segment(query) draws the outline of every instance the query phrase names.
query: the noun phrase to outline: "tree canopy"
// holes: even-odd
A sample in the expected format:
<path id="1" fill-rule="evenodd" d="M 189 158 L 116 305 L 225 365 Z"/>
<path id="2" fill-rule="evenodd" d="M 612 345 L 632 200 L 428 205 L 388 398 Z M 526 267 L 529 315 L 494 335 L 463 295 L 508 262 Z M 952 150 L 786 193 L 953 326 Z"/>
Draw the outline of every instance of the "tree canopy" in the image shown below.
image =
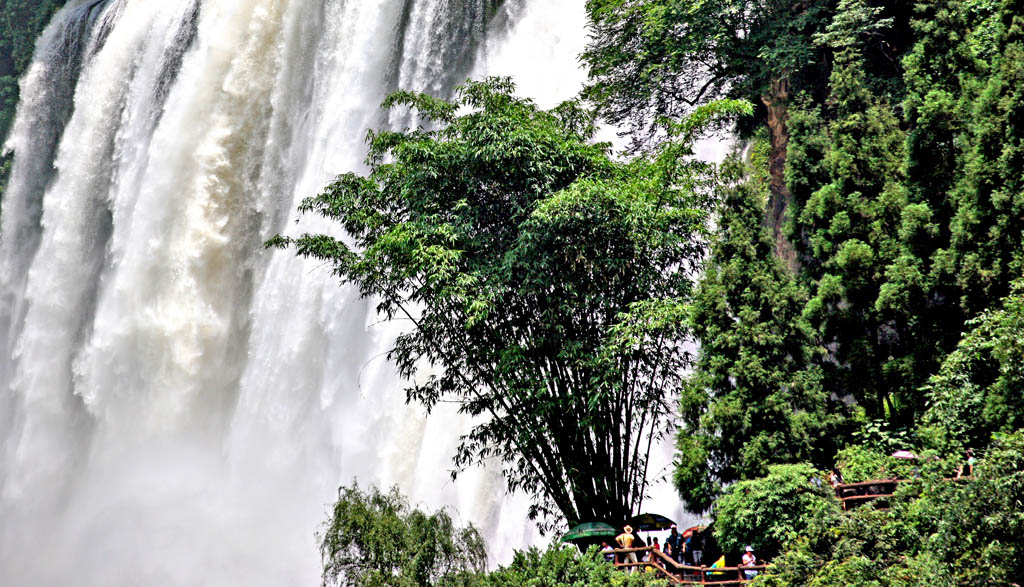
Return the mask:
<path id="1" fill-rule="evenodd" d="M 365 492 L 355 484 L 339 489 L 339 497 L 320 536 L 323 565 L 323 585 L 349 585 L 361 587 L 417 587 L 462 585 L 484 569 L 486 558 L 485 544 L 478 531 L 471 525 L 464 528 L 457 528 L 445 510 L 427 513 L 411 506 L 396 487 L 385 493 L 374 487 Z"/>
<path id="2" fill-rule="evenodd" d="M 275 238 L 271 244 L 295 247 L 297 254 L 330 262 L 335 274 L 379 302 L 376 309 L 388 319 L 407 319 L 412 328 L 397 339 L 388 356 L 410 382 L 407 397 L 431 410 L 439 401 L 456 401 L 463 412 L 483 418 L 463 439 L 454 460 L 457 468 L 492 460 L 502 463 L 509 487 L 535 496 L 532 516 L 557 512 L 569 522 L 624 519 L 637 509 L 647 487 L 647 454 L 666 429 L 687 362 L 684 302 L 691 297 L 693 272 L 705 251 L 710 166 L 689 160 L 690 145 L 703 125 L 713 117 L 749 110 L 739 103 L 714 103 L 672 129 L 680 141 L 667 143 L 656 154 L 623 161 L 612 158 L 608 145 L 593 142 L 593 116 L 572 102 L 547 112 L 513 95 L 509 80 L 494 79 L 462 85 L 453 103 L 406 91 L 389 96 L 384 107 L 414 107 L 437 128 L 370 133 L 369 176 L 346 173 L 301 208 L 339 222 L 351 238 L 343 241 L 322 234 Z"/>
<path id="3" fill-rule="evenodd" d="M 727 161 L 718 189 L 717 228 L 691 311 L 694 333 L 701 343 L 697 363 L 685 386 L 680 405 L 682 420 L 678 436 L 675 481 L 683 498 L 694 511 L 708 510 L 724 484 L 765 475 L 770 463 L 828 462 L 835 451 L 836 435 L 846 427 L 849 413 L 822 385 L 821 368 L 812 364 L 812 329 L 801 315 L 807 296 L 775 254 L 769 231 L 763 226 L 763 211 L 767 195 L 764 181 L 745 178 L 757 168 L 734 158 Z M 762 152 L 752 158 L 761 161 Z"/>
<path id="4" fill-rule="evenodd" d="M 599 105 L 599 111 L 614 123 L 629 123 L 632 129 L 644 134 L 656 129 L 659 118 L 680 118 L 697 106 L 727 95 L 760 103 L 762 96 L 770 95 L 781 80 L 816 78 L 824 69 L 824 53 L 811 37 L 825 24 L 832 2 L 810 2 L 806 0 L 729 0 L 721 3 L 696 0 L 587 0 L 593 38 L 582 58 L 589 67 L 590 79 L 585 95 Z"/>
<path id="5" fill-rule="evenodd" d="M 838 524 L 841 513 L 840 504 L 827 485 L 820 483 L 819 472 L 808 465 L 773 465 L 767 474 L 759 478 L 736 483 L 718 500 L 714 528 L 715 535 L 723 549 L 728 552 L 740 552 L 745 545 L 752 545 L 762 559 L 771 559 L 783 551 L 794 538 L 794 534 L 814 528 L 828 528 Z"/>

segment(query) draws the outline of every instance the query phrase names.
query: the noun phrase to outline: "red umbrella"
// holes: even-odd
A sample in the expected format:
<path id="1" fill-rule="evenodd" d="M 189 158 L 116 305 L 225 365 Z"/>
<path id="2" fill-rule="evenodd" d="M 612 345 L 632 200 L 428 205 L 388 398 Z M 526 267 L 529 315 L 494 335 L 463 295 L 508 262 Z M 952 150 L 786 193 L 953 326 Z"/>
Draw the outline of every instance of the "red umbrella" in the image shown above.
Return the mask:
<path id="1" fill-rule="evenodd" d="M 707 526 L 701 526 L 699 525 L 688 528 L 681 533 L 683 538 L 687 538 L 694 534 L 694 533 L 698 533 L 704 530 Z"/>

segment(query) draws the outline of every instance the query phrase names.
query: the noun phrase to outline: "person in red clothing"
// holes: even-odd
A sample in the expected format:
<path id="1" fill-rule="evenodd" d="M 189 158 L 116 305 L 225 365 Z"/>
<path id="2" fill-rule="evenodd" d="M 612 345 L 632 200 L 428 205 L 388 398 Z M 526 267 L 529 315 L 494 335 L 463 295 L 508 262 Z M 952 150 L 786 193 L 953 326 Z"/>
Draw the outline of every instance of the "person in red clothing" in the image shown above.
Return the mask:
<path id="1" fill-rule="evenodd" d="M 660 564 L 660 560 L 658 556 L 654 551 L 661 551 L 661 546 L 658 541 L 657 537 L 653 537 L 653 543 L 651 544 L 652 550 L 648 555 L 648 560 L 653 563 L 657 563 Z"/>

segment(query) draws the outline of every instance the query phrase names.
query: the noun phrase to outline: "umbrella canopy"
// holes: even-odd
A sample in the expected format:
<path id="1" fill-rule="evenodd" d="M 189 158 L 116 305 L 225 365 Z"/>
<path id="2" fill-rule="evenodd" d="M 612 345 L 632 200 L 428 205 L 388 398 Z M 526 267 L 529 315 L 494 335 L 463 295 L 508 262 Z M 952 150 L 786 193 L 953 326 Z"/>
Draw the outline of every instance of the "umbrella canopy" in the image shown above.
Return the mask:
<path id="1" fill-rule="evenodd" d="M 599 522 L 586 522 L 578 525 L 568 531 L 561 539 L 562 542 L 571 542 L 583 539 L 587 539 L 605 537 L 612 537 L 616 536 L 617 532 L 615 528 L 608 524 Z"/>
<path id="2" fill-rule="evenodd" d="M 684 538 L 688 538 L 695 533 L 699 533 L 703 531 L 707 526 L 697 525 L 699 526 L 694 526 L 689 528 L 685 530 L 681 533 Z"/>
<path id="3" fill-rule="evenodd" d="M 650 513 L 645 513 L 632 517 L 626 522 L 638 531 L 651 531 L 667 529 L 676 524 L 674 521 L 662 515 Z"/>
<path id="4" fill-rule="evenodd" d="M 891 457 L 901 459 L 906 459 L 910 460 L 919 458 L 916 454 L 906 450 L 899 450 L 893 453 L 892 453 Z"/>

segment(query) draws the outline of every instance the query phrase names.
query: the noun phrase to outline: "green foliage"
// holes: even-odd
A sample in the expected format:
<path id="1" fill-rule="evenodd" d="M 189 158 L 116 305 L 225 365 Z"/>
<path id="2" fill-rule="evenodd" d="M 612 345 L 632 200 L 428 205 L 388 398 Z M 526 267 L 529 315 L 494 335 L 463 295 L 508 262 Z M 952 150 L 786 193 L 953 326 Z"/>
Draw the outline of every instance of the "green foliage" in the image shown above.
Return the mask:
<path id="1" fill-rule="evenodd" d="M 839 452 L 836 457 L 836 466 L 840 469 L 844 481 L 848 483 L 855 483 L 869 480 L 886 478 L 890 459 L 883 453 L 868 448 L 862 445 L 852 445 Z"/>
<path id="2" fill-rule="evenodd" d="M 821 483 L 821 472 L 806 464 L 769 466 L 767 476 L 735 483 L 716 501 L 714 528 L 715 537 L 725 552 L 739 552 L 747 544 L 753 545 L 759 557 L 772 558 L 791 544 L 814 533 L 825 532 L 839 523 L 841 512 L 840 505 L 827 484 Z"/>
<path id="3" fill-rule="evenodd" d="M 821 587 L 855 586 L 860 587 L 885 587 L 897 585 L 907 587 L 952 586 L 948 570 L 928 554 L 917 551 L 916 546 L 920 540 L 910 525 L 886 512 L 863 506 L 841 517 L 837 524 L 826 532 L 820 532 L 814 538 L 795 541 L 784 554 L 772 561 L 772 565 L 755 585 L 775 587 L 798 585 Z"/>
<path id="4" fill-rule="evenodd" d="M 910 127 L 905 136 L 892 106 L 873 93 L 863 48 L 892 23 L 880 17 L 879 9 L 862 0 L 844 0 L 820 41 L 833 47 L 835 61 L 829 82 L 830 96 L 824 108 L 805 101 L 792 115 L 792 143 L 787 176 L 799 213 L 789 233 L 800 244 L 803 280 L 811 294 L 804 313 L 828 351 L 822 365 L 825 387 L 858 403 L 868 421 L 885 421 L 889 434 L 915 427 L 924 412 L 927 396 L 919 390 L 958 340 L 964 321 L 1008 292 L 1010 280 L 1019 274 L 1022 234 L 1017 167 L 1015 126 L 1021 118 L 1011 113 L 1019 100 L 1012 96 L 1017 60 L 1005 57 L 1017 51 L 1020 26 L 1010 4 L 989 1 L 922 3 L 916 29 L 920 39 L 906 58 L 908 96 L 904 106 Z"/>
<path id="5" fill-rule="evenodd" d="M 1024 387 L 1024 281 L 1018 280 L 1012 294 L 1006 298 L 1000 308 L 990 310 L 968 323 L 969 328 L 955 350 L 947 356 L 940 370 L 929 382 L 929 408 L 924 417 L 922 434 L 933 448 L 947 454 L 960 454 L 963 448 L 985 446 L 994 432 L 1009 432 L 1024 426 L 1024 397 L 1021 392 Z"/>
<path id="6" fill-rule="evenodd" d="M 323 564 L 323 585 L 347 585 L 365 587 L 387 586 L 406 587 L 435 585 L 442 586 L 468 585 L 483 569 L 486 561 L 485 542 L 473 526 L 457 528 L 444 510 L 429 514 L 410 507 L 407 500 L 394 487 L 389 493 L 382 493 L 375 487 L 364 493 L 357 485 L 339 488 L 339 498 L 320 538 Z"/>
<path id="7" fill-rule="evenodd" d="M 962 303 L 971 315 L 993 304 L 1008 293 L 1009 282 L 1024 273 L 1024 140 L 1020 133 L 1024 120 L 1024 17 L 1018 2 L 1005 1 L 999 3 L 997 12 L 990 21 L 983 21 L 972 32 L 991 60 L 980 79 L 971 80 L 971 100 L 963 113 L 967 123 L 961 161 L 962 173 L 951 194 L 957 208 L 951 224 L 950 254 L 957 269 L 957 281 L 963 292 Z"/>
<path id="8" fill-rule="evenodd" d="M 605 587 L 663 586 L 668 584 L 651 573 L 629 574 L 616 570 L 595 546 L 582 555 L 575 547 L 563 545 L 542 550 L 533 547 L 516 553 L 510 565 L 485 573 L 486 554 L 484 541 L 473 525 L 458 529 L 444 510 L 429 514 L 413 508 L 396 487 L 384 494 L 374 487 L 365 492 L 354 484 L 339 489 L 339 497 L 320 537 L 323 563 L 323 584 L 359 587 L 410 587 L 427 586 L 450 587 Z"/>
<path id="9" fill-rule="evenodd" d="M 965 509 L 961 494 L 976 483 L 944 483 L 955 464 L 940 460 L 900 461 L 887 456 L 899 448 L 959 455 L 965 445 L 984 450 L 995 434 L 1022 427 L 1022 285 L 1013 286 L 1024 272 L 1024 10 L 1020 0 L 839 0 L 835 2 L 588 2 L 596 38 L 584 58 L 593 74 L 587 94 L 607 116 L 643 131 L 719 92 L 764 101 L 756 119 L 769 122 L 770 138 L 741 125 L 742 136 L 754 136 L 747 166 L 716 188 L 720 209 L 710 257 L 694 301 L 692 321 L 702 349 L 682 396 L 674 482 L 691 508 L 707 509 L 726 483 L 764 476 L 770 464 L 806 461 L 825 468 L 838 461 L 848 481 L 922 473 L 926 480 L 906 487 L 890 514 L 860 508 L 832 532 L 809 531 L 786 547 L 776 574 L 758 578 L 771 585 L 902 585 L 1003 584 L 1013 566 L 1001 537 L 988 535 L 952 554 L 921 538 L 936 532 L 938 521 Z M 987 557 L 1003 576 L 972 576 L 958 557 Z M 967 492 L 994 511 L 1011 511 L 1009 504 Z M 780 244 L 779 226 L 788 214 L 781 238 L 795 246 L 797 263 Z M 777 186 L 779 162 L 785 162 L 785 191 Z M 946 504 L 917 496 L 943 494 Z"/>
<path id="10" fill-rule="evenodd" d="M 454 461 L 459 469 L 483 461 L 500 461 L 511 490 L 524 490 L 535 497 L 532 515 L 558 512 L 568 521 L 626 519 L 645 491 L 649 448 L 662 433 L 689 358 L 680 343 L 687 336 L 684 307 L 692 292 L 690 275 L 703 255 L 708 207 L 706 192 L 713 168 L 688 158 L 699 124 L 684 121 L 674 130 L 687 140 L 668 143 L 654 155 L 623 162 L 611 158 L 607 144 L 592 144 L 593 116 L 572 102 L 547 112 L 516 96 L 509 80 L 494 79 L 461 86 L 453 103 L 411 93 L 394 94 L 385 105 L 417 107 L 438 129 L 370 133 L 369 177 L 345 174 L 301 207 L 340 223 L 352 239 L 342 241 L 323 235 L 275 238 L 270 244 L 294 246 L 299 255 L 325 260 L 343 281 L 354 283 L 387 319 L 406 319 L 413 327 L 396 341 L 388 356 L 412 384 L 406 396 L 430 409 L 439 401 L 454 401 L 481 422 L 463 440 Z M 705 118 L 743 113 L 744 106 L 730 102 L 696 114 Z M 433 375 L 416 378 L 425 364 L 437 367 Z"/>
<path id="11" fill-rule="evenodd" d="M 856 483 L 870 480 L 896 478 L 909 479 L 915 476 L 915 470 L 923 466 L 919 460 L 896 459 L 890 456 L 892 452 L 891 447 L 880 450 L 875 450 L 867 446 L 878 447 L 882 442 L 873 441 L 868 444 L 857 444 L 846 447 L 836 455 L 836 464 L 842 474 L 845 483 Z M 897 445 L 906 448 L 907 444 Z"/>
<path id="12" fill-rule="evenodd" d="M 583 55 L 591 76 L 585 96 L 598 104 L 601 113 L 614 123 L 629 123 L 640 137 L 653 131 L 663 118 L 677 118 L 697 105 L 728 95 L 759 103 L 775 79 L 805 80 L 820 76 L 825 59 L 820 48 L 813 43 L 813 35 L 823 27 L 832 2 L 808 2 L 801 0 L 729 0 L 721 3 L 698 0 L 643 0 L 632 2 L 617 0 L 588 0 L 587 8 L 591 21 L 592 41 Z"/>
<path id="13" fill-rule="evenodd" d="M 1011 434 L 999 435 L 986 455 L 979 461 L 973 478 L 955 481 L 949 480 L 940 466 L 926 468 L 922 479 L 901 486 L 888 512 L 865 505 L 843 515 L 835 527 L 827 531 L 809 531 L 810 537 L 791 542 L 786 552 L 774 560 L 769 572 L 759 579 L 757 586 L 807 585 L 820 587 L 859 586 L 914 586 L 993 585 L 1008 586 L 1024 575 L 1023 551 L 1024 517 L 1020 504 L 1024 501 L 1024 430 Z"/>
<path id="14" fill-rule="evenodd" d="M 1024 576 L 1024 512 L 1021 506 L 1024 501 L 1024 431 L 1019 430 L 1012 434 L 997 435 L 993 444 L 975 468 L 975 477 L 965 482 L 951 484 L 933 481 L 917 506 L 918 533 L 927 537 L 927 547 L 934 552 L 936 557 L 952 569 L 959 584 L 984 584 L 1007 585 Z M 929 533 L 925 531 L 928 523 L 935 523 L 934 530 Z"/>
<path id="15" fill-rule="evenodd" d="M 915 448 L 918 444 L 918 438 L 908 428 L 893 428 L 886 421 L 877 419 L 864 422 L 859 430 L 854 431 L 853 436 L 857 443 L 853 448 L 869 446 L 880 455 L 890 455 L 896 451 Z"/>
<path id="16" fill-rule="evenodd" d="M 826 108 L 831 121 L 821 123 L 822 138 L 815 141 L 820 162 L 809 162 L 805 153 L 796 163 L 815 174 L 811 177 L 798 177 L 790 168 L 790 179 L 799 201 L 796 230 L 801 235 L 803 275 L 812 293 L 803 313 L 830 352 L 822 363 L 827 387 L 839 394 L 854 396 L 869 418 L 885 418 L 897 423 L 912 420 L 919 404 L 913 365 L 914 341 L 908 335 L 908 317 L 880 306 L 889 266 L 899 257 L 898 227 L 908 199 L 901 183 L 904 135 L 891 108 L 872 94 L 866 81 L 862 48 L 870 37 L 891 23 L 875 18 L 877 11 L 861 0 L 842 0 L 832 23 L 818 39 L 835 50 L 835 62 L 830 81 L 831 94 Z M 804 186 L 818 187 L 808 195 Z M 809 121 L 816 115 L 813 111 L 804 116 Z M 814 132 L 801 126 L 801 132 Z"/>
<path id="17" fill-rule="evenodd" d="M 626 587 L 644 585 L 660 586 L 668 585 L 667 581 L 657 579 L 652 573 L 638 573 L 630 574 L 615 570 L 613 566 L 605 561 L 603 556 L 594 546 L 583 556 L 574 548 L 552 548 L 542 552 L 536 548 L 517 552 L 511 564 L 488 574 L 480 580 L 479 587 L 560 587 L 564 586 L 581 587 L 604 587 L 609 585 L 617 587 Z"/>
<path id="18" fill-rule="evenodd" d="M 770 236 L 762 224 L 764 202 L 767 197 L 766 181 L 742 178 L 752 169 L 733 158 L 726 164 L 719 190 L 721 202 L 717 216 L 717 232 L 693 306 L 694 333 L 701 341 L 700 354 L 692 376 L 688 379 L 681 401 L 682 426 L 677 439 L 676 486 L 693 510 L 706 510 L 724 483 L 764 476 L 770 463 L 814 460 L 824 467 L 831 463 L 835 432 L 844 424 L 844 408 L 821 387 L 819 368 L 809 367 L 811 343 L 810 330 L 800 315 L 805 296 L 776 256 Z"/>

